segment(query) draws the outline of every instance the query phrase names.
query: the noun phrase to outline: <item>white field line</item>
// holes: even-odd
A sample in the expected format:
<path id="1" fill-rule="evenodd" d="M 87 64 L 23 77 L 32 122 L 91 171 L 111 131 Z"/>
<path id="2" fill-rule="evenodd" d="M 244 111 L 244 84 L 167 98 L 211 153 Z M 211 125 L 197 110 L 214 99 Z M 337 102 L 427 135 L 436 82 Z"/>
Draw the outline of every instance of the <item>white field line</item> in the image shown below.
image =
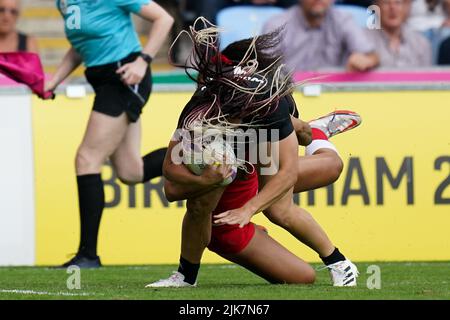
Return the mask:
<path id="1" fill-rule="evenodd" d="M 16 289 L 12 290 L 8 290 L 0 289 L 0 293 L 9 293 L 27 295 L 36 295 L 57 296 L 93 296 L 96 294 L 88 293 L 79 293 L 57 292 L 55 293 L 43 291 L 25 290 L 18 290 Z"/>

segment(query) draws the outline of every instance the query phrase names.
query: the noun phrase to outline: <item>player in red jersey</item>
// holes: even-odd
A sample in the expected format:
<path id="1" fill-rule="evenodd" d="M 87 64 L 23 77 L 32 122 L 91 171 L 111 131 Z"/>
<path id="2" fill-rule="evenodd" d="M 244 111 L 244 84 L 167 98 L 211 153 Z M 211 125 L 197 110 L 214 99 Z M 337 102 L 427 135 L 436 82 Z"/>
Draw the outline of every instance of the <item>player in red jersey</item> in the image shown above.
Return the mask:
<path id="1" fill-rule="evenodd" d="M 307 148 L 308 157 L 298 160 L 296 144 L 292 144 L 291 139 L 298 121 L 293 118 L 293 99 L 284 78 L 280 77 L 279 58 L 267 52 L 273 45 L 274 34 L 262 36 L 255 40 L 249 39 L 234 43 L 218 54 L 215 47 L 215 29 L 211 28 L 193 35 L 192 39 L 199 42 L 195 52 L 197 60 L 192 61 L 199 74 L 199 88 L 180 116 L 179 128 L 186 127 L 186 122 L 209 120 L 204 122 L 208 126 L 214 121 L 230 124 L 237 120 L 240 126 L 249 122 L 254 126 L 279 130 L 278 140 L 271 141 L 271 147 L 279 149 L 279 171 L 267 177 L 259 174 L 262 183 L 258 188 L 248 175 L 242 182 L 238 179 L 227 188 L 220 187 L 220 183 L 231 175 L 230 166 L 207 167 L 201 176 L 195 176 L 182 165 L 174 164 L 170 156 L 174 148 L 180 141 L 173 140 L 169 146 L 163 172 L 167 180 L 165 189 L 168 200 L 187 199 L 187 212 L 183 221 L 182 250 L 179 269 L 172 277 L 148 285 L 152 287 L 171 287 L 195 285 L 201 256 L 206 246 L 228 259 L 244 266 L 272 282 L 281 283 L 311 283 L 315 278 L 314 270 L 306 263 L 291 253 L 262 231 L 249 223 L 252 215 L 262 211 L 273 222 L 284 228 L 318 253 L 332 273 L 334 286 L 356 285 L 357 268 L 333 246 L 323 230 L 306 211 L 295 206 L 292 199 L 293 192 L 323 186 L 336 180 L 342 168 L 342 163 L 334 147 L 327 139 L 331 136 L 354 127 L 360 122 L 359 116 L 350 112 L 336 112 L 311 123 L 312 142 Z M 341 169 L 327 171 L 326 160 L 331 160 Z M 214 222 L 222 226 L 211 227 L 211 212 L 215 212 Z M 258 89 L 267 87 L 274 86 L 262 94 Z M 300 171 L 302 160 L 307 171 Z M 318 165 L 311 165 L 313 156 Z M 314 182 L 307 184 L 308 175 Z M 270 70 L 265 74 L 258 70 Z"/>
<path id="2" fill-rule="evenodd" d="M 265 228 L 251 222 L 241 227 L 237 224 L 230 225 L 226 224 L 213 225 L 208 249 L 228 260 L 244 267 L 272 283 L 313 283 L 315 278 L 314 270 L 305 266 L 307 264 L 270 236 Z M 309 143 L 307 138 L 310 134 L 308 126 L 293 119 L 297 126 L 297 135 L 305 137 L 301 143 L 326 145 L 316 150 L 320 151 L 311 155 L 299 157 L 299 178 L 294 188 L 295 192 L 299 192 L 320 187 L 327 181 L 335 180 L 334 172 L 324 165 L 327 161 L 333 168 L 333 155 L 326 155 L 330 153 L 338 154 L 327 146 L 324 139 L 318 139 L 328 135 L 317 127 L 318 122 L 332 121 L 341 125 L 340 133 L 356 127 L 351 120 L 358 118 L 357 114 L 348 111 L 342 112 L 336 112 L 310 122 L 314 127 L 312 131 L 314 139 Z M 243 174 L 234 180 L 224 191 L 216 207 L 212 212 L 213 216 L 217 214 L 242 207 L 258 192 L 258 178 L 256 172 L 249 174 Z M 165 187 L 167 196 L 171 201 L 182 200 L 192 195 L 193 189 L 188 190 L 167 180 Z M 149 287 L 189 286 L 190 284 L 184 281 L 184 275 L 177 271 L 169 278 L 150 284 Z"/>

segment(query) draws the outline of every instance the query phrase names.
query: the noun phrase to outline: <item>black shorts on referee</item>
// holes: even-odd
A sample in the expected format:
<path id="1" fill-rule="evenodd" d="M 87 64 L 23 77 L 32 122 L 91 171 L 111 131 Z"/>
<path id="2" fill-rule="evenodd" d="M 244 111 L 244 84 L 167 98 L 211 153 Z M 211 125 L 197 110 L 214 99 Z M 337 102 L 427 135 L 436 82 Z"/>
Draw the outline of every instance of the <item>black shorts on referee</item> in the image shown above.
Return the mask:
<path id="1" fill-rule="evenodd" d="M 85 72 L 86 78 L 93 88 L 95 93 L 95 98 L 93 108 L 97 112 L 114 117 L 118 117 L 125 111 L 131 123 L 138 121 L 140 115 L 150 96 L 152 88 L 152 79 L 150 67 L 148 68 L 142 82 L 136 85 L 128 86 L 122 82 L 120 74 L 116 73 L 117 69 L 126 64 L 134 61 L 139 55 L 139 51 L 131 54 L 123 59 L 114 63 L 92 67 L 88 67 Z"/>

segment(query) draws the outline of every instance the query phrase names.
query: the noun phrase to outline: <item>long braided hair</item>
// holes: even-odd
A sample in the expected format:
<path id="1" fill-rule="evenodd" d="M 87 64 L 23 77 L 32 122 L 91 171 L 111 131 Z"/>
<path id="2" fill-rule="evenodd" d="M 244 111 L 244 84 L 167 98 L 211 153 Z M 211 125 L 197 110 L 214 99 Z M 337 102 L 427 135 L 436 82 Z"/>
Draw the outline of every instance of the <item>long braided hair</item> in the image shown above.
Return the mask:
<path id="1" fill-rule="evenodd" d="M 183 129 L 190 131 L 200 130 L 204 132 L 211 132 L 229 135 L 239 134 L 236 128 L 256 126 L 258 120 L 275 111 L 281 98 L 292 93 L 294 86 L 291 73 L 286 72 L 281 60 L 282 56 L 276 49 L 280 41 L 281 30 L 232 43 L 220 52 L 220 30 L 203 17 L 199 17 L 189 29 L 181 32 L 175 40 L 169 51 L 169 60 L 174 46 L 181 36 L 187 35 L 192 44 L 192 50 L 184 63 L 178 64 L 170 60 L 173 65 L 184 69 L 187 75 L 198 84 L 198 88 L 203 91 L 198 100 L 197 104 L 183 120 Z M 248 119 L 243 123 L 237 123 L 230 119 Z M 197 144 L 194 140 L 186 144 Z"/>
<path id="2" fill-rule="evenodd" d="M 188 31 L 182 31 L 173 44 L 184 34 L 188 35 L 192 43 L 192 51 L 183 64 L 171 63 L 176 66 L 185 69 L 187 75 L 204 91 L 197 107 L 186 119 L 184 128 L 189 128 L 194 121 L 197 125 L 200 120 L 204 126 L 209 127 L 225 126 L 234 127 L 227 119 L 259 118 L 263 117 L 276 109 L 281 98 L 292 93 L 293 87 L 291 74 L 286 72 L 281 60 L 282 56 L 276 50 L 280 40 L 280 30 L 252 38 L 233 42 L 220 53 L 220 29 L 201 16 L 194 23 Z"/>

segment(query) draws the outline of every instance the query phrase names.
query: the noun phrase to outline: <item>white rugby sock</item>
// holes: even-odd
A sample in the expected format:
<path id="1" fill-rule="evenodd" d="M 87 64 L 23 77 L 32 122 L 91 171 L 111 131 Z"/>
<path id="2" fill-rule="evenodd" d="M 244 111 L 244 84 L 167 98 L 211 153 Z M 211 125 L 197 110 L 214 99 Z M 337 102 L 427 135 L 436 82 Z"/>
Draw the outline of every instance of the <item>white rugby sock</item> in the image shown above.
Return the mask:
<path id="1" fill-rule="evenodd" d="M 317 139 L 318 140 L 314 140 L 306 147 L 305 151 L 305 155 L 308 156 L 312 155 L 320 149 L 330 149 L 334 151 L 339 154 L 337 149 L 331 142 L 327 140 Z"/>

